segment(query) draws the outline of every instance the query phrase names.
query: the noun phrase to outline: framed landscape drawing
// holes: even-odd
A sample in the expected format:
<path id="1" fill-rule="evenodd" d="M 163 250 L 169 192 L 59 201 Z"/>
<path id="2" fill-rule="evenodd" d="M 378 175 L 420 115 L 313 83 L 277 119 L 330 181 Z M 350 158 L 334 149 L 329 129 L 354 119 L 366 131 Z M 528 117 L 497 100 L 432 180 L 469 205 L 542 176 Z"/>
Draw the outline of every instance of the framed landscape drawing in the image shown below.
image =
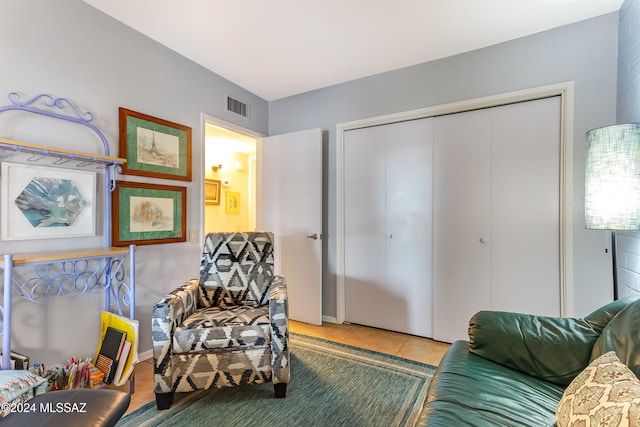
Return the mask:
<path id="1" fill-rule="evenodd" d="M 2 162 L 1 171 L 0 208 L 1 222 L 0 233 L 2 241 L 36 239 L 86 237 L 95 235 L 96 211 L 95 201 L 96 197 L 96 172 L 6 162 Z"/>
<path id="2" fill-rule="evenodd" d="M 119 181 L 112 195 L 113 216 L 112 221 L 112 245 L 117 246 L 127 246 L 131 244 L 141 245 L 180 242 L 186 242 L 186 187 Z"/>
<path id="3" fill-rule="evenodd" d="M 205 187 L 204 191 L 205 199 L 205 204 L 210 205 L 220 205 L 220 193 L 221 193 L 220 189 L 221 181 L 217 180 L 205 179 Z"/>
<path id="4" fill-rule="evenodd" d="M 119 112 L 120 144 L 120 156 L 126 158 L 127 162 L 123 166 L 123 173 L 126 174 L 187 181 L 191 181 L 191 139 L 192 131 L 190 127 L 185 126 L 120 107 Z"/>

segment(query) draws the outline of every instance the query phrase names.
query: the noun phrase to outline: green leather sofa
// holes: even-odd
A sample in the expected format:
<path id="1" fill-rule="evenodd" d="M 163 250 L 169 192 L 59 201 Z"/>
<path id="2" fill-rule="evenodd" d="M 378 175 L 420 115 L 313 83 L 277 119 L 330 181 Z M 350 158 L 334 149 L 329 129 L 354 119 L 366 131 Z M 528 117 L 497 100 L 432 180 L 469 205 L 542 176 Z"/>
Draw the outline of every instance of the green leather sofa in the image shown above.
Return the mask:
<path id="1" fill-rule="evenodd" d="M 566 387 L 593 359 L 611 350 L 615 350 L 618 358 L 640 377 L 640 299 L 628 298 L 610 303 L 583 318 L 556 318 L 495 311 L 480 311 L 469 322 L 469 341 L 456 341 L 446 353 L 434 375 L 417 425 L 433 427 L 472 426 L 525 426 L 538 427 L 554 425 L 556 410 Z"/>

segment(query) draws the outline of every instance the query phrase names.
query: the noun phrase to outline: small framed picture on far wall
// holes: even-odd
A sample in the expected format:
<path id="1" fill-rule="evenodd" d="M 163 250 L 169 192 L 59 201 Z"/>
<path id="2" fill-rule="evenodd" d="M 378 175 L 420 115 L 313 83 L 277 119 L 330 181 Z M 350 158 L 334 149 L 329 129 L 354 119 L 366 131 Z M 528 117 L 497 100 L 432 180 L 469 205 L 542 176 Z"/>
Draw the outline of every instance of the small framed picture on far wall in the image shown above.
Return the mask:
<path id="1" fill-rule="evenodd" d="M 225 213 L 230 214 L 235 214 L 240 213 L 240 192 L 226 191 L 226 196 Z"/>
<path id="2" fill-rule="evenodd" d="M 220 205 L 221 183 L 219 180 L 205 179 L 205 186 L 204 191 L 205 205 Z"/>

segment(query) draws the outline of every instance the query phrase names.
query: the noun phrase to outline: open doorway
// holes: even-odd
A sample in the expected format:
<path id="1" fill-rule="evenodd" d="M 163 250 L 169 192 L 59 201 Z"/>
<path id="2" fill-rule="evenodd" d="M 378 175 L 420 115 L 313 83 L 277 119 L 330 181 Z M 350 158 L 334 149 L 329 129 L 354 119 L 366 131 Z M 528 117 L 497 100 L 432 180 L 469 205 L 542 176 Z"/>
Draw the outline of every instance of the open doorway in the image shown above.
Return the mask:
<path id="1" fill-rule="evenodd" d="M 205 126 L 205 145 L 204 174 L 205 184 L 204 229 L 205 233 L 225 231 L 248 231 L 256 229 L 256 138 L 206 121 Z"/>

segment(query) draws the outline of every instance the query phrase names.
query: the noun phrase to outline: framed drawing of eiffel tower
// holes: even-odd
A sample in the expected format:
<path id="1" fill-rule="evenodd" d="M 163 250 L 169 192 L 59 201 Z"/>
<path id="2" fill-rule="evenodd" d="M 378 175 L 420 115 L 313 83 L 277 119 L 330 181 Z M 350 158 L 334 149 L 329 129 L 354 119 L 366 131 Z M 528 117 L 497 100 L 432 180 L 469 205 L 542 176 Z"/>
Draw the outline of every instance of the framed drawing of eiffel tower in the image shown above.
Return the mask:
<path id="1" fill-rule="evenodd" d="M 119 112 L 120 155 L 128 161 L 122 166 L 122 172 L 126 174 L 187 181 L 191 181 L 191 139 L 192 131 L 189 127 L 120 107 Z"/>

